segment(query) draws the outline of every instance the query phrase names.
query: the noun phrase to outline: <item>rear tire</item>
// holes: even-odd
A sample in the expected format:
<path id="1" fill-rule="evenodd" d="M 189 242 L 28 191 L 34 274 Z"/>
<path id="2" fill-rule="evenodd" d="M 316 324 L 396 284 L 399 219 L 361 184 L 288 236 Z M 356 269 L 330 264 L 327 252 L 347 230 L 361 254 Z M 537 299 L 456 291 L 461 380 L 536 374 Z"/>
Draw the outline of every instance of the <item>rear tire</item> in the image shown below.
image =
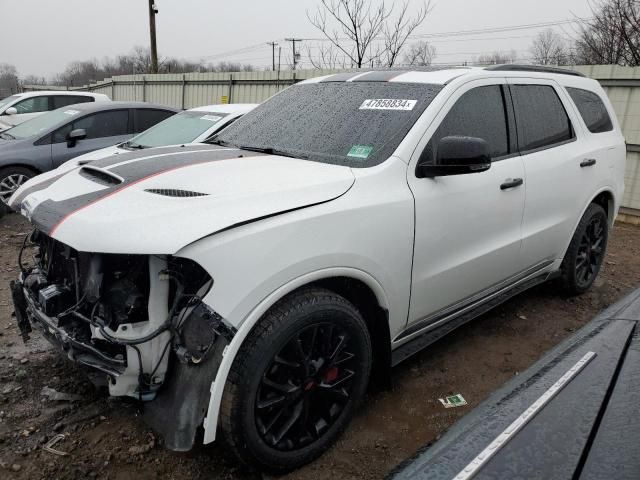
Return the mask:
<path id="1" fill-rule="evenodd" d="M 599 272 L 605 255 L 609 231 L 608 217 L 602 206 L 592 203 L 587 209 L 577 227 L 561 266 L 562 275 L 561 279 L 564 289 L 568 294 L 575 295 L 583 293 L 590 288 Z"/>
<path id="2" fill-rule="evenodd" d="M 29 168 L 18 166 L 11 166 L 0 169 L 0 202 L 7 213 L 10 210 L 6 206 L 12 194 L 25 182 L 37 175 L 38 174 Z"/>
<path id="3" fill-rule="evenodd" d="M 283 473 L 296 469 L 318 457 L 334 443 L 344 430 L 365 394 L 371 369 L 372 347 L 367 327 L 359 311 L 341 296 L 322 288 L 308 288 L 293 294 L 280 302 L 268 311 L 245 340 L 234 361 L 223 394 L 220 417 L 220 426 L 226 442 L 241 462 L 253 469 L 275 473 Z"/>

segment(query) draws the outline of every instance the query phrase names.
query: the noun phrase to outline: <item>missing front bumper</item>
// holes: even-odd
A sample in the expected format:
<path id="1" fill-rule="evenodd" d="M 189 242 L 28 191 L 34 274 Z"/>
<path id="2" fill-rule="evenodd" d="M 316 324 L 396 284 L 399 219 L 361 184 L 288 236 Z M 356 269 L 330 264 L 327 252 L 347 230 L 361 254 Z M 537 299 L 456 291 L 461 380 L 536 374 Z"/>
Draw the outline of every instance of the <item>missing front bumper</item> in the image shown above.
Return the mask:
<path id="1" fill-rule="evenodd" d="M 34 301 L 25 290 L 21 281 L 17 282 L 11 282 L 10 286 L 15 310 L 16 320 L 24 341 L 28 340 L 33 327 L 37 328 L 50 343 L 67 355 L 70 360 L 98 370 L 109 375 L 117 377 L 123 374 L 127 366 L 126 361 L 122 358 L 112 357 L 100 351 L 91 345 L 77 340 L 57 325 L 57 319 L 48 316 L 40 310 Z"/>

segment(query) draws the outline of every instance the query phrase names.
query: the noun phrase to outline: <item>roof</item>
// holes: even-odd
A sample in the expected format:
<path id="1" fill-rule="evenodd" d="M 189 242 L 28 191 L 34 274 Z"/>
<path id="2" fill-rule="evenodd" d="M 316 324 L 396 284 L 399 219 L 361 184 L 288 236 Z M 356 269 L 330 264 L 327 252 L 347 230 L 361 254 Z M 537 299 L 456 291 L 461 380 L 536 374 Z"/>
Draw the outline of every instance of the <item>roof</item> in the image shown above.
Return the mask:
<path id="1" fill-rule="evenodd" d="M 509 64 L 507 65 L 494 65 L 486 67 L 470 67 L 466 66 L 438 68 L 426 67 L 420 67 L 362 70 L 335 74 L 314 78 L 300 82 L 301 84 L 314 83 L 347 82 L 389 82 L 434 84 L 445 85 L 460 77 L 480 77 L 485 78 L 489 77 L 524 76 L 538 78 L 546 78 L 563 79 L 572 78 L 576 81 L 588 81 L 582 74 L 563 68 L 534 65 L 523 65 Z"/>
<path id="2" fill-rule="evenodd" d="M 68 95 L 79 96 L 102 97 L 107 95 L 97 93 L 81 91 L 54 90 L 53 90 L 39 90 L 35 91 L 24 92 L 15 94 L 13 95 L 18 96 L 23 98 L 27 98 L 36 96 L 53 95 L 66 96 Z"/>
<path id="3" fill-rule="evenodd" d="M 177 112 L 181 110 L 164 105 L 142 102 L 135 102 L 115 101 L 113 102 L 100 102 L 92 103 L 94 102 L 76 104 L 63 107 L 67 109 L 71 107 L 75 110 L 85 113 L 90 112 L 105 111 L 126 108 L 143 108 L 158 109 Z"/>
<path id="4" fill-rule="evenodd" d="M 216 104 L 212 105 L 201 106 L 185 110 L 188 111 L 211 112 L 222 113 L 226 113 L 230 114 L 233 113 L 246 113 L 251 110 L 258 106 L 258 104 Z"/>

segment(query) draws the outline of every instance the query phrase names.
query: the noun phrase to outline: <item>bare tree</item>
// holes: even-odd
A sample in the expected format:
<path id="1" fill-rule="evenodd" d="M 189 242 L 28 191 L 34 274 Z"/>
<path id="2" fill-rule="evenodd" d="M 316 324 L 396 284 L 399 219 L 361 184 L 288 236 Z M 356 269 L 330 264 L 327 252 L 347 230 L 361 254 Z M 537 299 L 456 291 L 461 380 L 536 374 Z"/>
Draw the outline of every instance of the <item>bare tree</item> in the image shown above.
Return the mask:
<path id="1" fill-rule="evenodd" d="M 493 54 L 480 55 L 473 63 L 480 65 L 493 65 L 515 63 L 517 59 L 517 53 L 514 49 L 509 52 L 504 52 L 498 51 L 491 53 Z"/>
<path id="2" fill-rule="evenodd" d="M 17 92 L 18 90 L 18 76 L 16 67 L 13 65 L 5 63 L 0 63 L 0 98 L 3 98 Z"/>
<path id="3" fill-rule="evenodd" d="M 432 45 L 425 41 L 420 41 L 410 45 L 408 51 L 404 57 L 404 64 L 412 66 L 430 66 L 436 56 L 436 48 Z"/>
<path id="4" fill-rule="evenodd" d="M 594 0 L 591 4 L 592 17 L 588 20 L 581 20 L 575 44 L 577 62 L 588 64 L 616 64 L 630 66 L 640 66 L 640 0 Z"/>
<path id="5" fill-rule="evenodd" d="M 569 62 L 566 43 L 560 34 L 549 28 L 539 33 L 534 39 L 530 48 L 530 52 L 533 60 L 536 64 L 545 65 L 555 64 L 556 65 L 565 65 Z"/>
<path id="6" fill-rule="evenodd" d="M 408 3 L 404 3 L 394 21 L 389 19 L 393 18 L 394 8 L 387 8 L 383 1 L 376 4 L 365 0 L 320 0 L 320 4 L 313 15 L 307 12 L 308 19 L 345 58 L 346 62 L 357 68 L 371 64 L 380 64 L 393 65 L 408 37 L 424 20 L 429 12 L 430 4 L 426 3 L 414 18 L 408 17 Z M 375 39 L 382 39 L 382 45 Z"/>
<path id="7" fill-rule="evenodd" d="M 394 21 L 385 23 L 382 30 L 384 38 L 385 55 L 386 65 L 390 67 L 395 64 L 402 49 L 408 38 L 419 25 L 422 24 L 428 14 L 431 10 L 431 1 L 429 0 L 417 13 L 415 17 L 411 17 L 406 13 L 409 5 L 408 1 L 403 4 L 398 15 Z"/>
<path id="8" fill-rule="evenodd" d="M 313 54 L 310 46 L 307 46 L 307 55 L 313 67 L 317 69 L 328 69 L 345 68 L 347 67 L 344 56 L 337 50 L 333 44 L 327 45 L 321 44 L 315 47 L 317 49 L 317 53 Z"/>

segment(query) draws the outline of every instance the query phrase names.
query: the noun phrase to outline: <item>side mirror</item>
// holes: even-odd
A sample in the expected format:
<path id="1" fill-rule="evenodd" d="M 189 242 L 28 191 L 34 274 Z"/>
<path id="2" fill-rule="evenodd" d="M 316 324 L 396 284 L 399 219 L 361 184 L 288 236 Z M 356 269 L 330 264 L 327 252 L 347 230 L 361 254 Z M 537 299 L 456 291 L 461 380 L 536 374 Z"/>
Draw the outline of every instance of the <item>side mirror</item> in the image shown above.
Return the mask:
<path id="1" fill-rule="evenodd" d="M 74 147 L 76 145 L 77 141 L 86 138 L 87 134 L 85 129 L 75 129 L 70 132 L 67 136 L 67 147 L 70 148 Z"/>
<path id="2" fill-rule="evenodd" d="M 419 163 L 416 168 L 416 176 L 419 178 L 454 175 L 483 172 L 489 169 L 491 165 L 491 157 L 488 143 L 483 139 L 475 137 L 451 136 L 442 138 L 438 143 L 436 159 L 435 163 Z"/>
<path id="3" fill-rule="evenodd" d="M 16 115 L 18 112 L 16 108 L 14 107 L 9 107 L 5 110 L 4 114 L 9 115 Z"/>

